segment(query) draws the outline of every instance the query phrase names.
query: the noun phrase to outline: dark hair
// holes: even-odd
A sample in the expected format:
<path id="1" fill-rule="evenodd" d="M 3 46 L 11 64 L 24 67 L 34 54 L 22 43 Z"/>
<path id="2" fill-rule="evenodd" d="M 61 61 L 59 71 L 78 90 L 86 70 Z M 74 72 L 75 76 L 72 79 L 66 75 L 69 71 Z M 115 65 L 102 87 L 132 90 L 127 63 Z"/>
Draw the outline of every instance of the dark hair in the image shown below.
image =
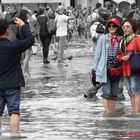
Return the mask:
<path id="1" fill-rule="evenodd" d="M 27 14 L 28 14 L 30 13 L 26 10 L 22 9 L 20 12 L 19 18 L 23 20 L 25 22 L 27 22 L 28 16 L 27 18 Z"/>
<path id="2" fill-rule="evenodd" d="M 44 8 L 40 7 L 42 8 L 39 8 L 39 15 L 42 15 L 44 12 L 45 11 Z"/>
<path id="3" fill-rule="evenodd" d="M 0 19 L 0 36 L 3 35 L 8 27 L 8 23 L 7 20 L 4 19 Z"/>
<path id="4" fill-rule="evenodd" d="M 132 3 L 131 6 L 131 8 L 136 8 L 136 3 Z"/>
<path id="5" fill-rule="evenodd" d="M 125 8 L 130 6 L 130 3 L 126 1 L 121 1 L 118 5 L 118 11 L 122 12 Z"/>
<path id="6" fill-rule="evenodd" d="M 134 34 L 137 30 L 137 23 L 134 19 L 128 18 L 130 19 L 125 19 L 127 20 L 123 21 L 122 26 L 125 22 L 129 22 L 132 26 L 132 30 L 133 28 Z"/>
<path id="7" fill-rule="evenodd" d="M 97 3 L 96 5 L 96 9 L 100 8 L 102 5 L 101 3 Z"/>

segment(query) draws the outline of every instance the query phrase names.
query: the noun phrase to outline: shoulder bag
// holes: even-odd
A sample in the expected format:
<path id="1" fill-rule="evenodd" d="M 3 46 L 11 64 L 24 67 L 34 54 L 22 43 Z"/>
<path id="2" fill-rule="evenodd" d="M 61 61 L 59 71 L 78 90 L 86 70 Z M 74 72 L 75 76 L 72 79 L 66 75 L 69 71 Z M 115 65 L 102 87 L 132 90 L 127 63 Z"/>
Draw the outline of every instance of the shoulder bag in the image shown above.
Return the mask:
<path id="1" fill-rule="evenodd" d="M 56 34 L 57 26 L 57 22 L 59 15 L 58 16 L 56 20 L 54 19 L 49 19 L 49 21 L 47 23 L 48 30 L 50 34 Z"/>
<path id="2" fill-rule="evenodd" d="M 134 51 L 130 56 L 130 63 L 131 69 L 133 73 L 140 73 L 140 52 L 137 52 L 138 48 L 137 47 L 136 40 L 135 38 L 134 47 Z"/>

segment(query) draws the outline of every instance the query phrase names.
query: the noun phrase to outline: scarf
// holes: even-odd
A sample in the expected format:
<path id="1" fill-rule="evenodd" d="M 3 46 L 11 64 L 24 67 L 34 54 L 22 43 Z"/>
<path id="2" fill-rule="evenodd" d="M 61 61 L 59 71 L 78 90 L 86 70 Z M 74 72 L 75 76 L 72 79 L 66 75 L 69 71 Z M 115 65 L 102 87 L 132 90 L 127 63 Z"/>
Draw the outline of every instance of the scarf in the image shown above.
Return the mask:
<path id="1" fill-rule="evenodd" d="M 116 37 L 118 36 L 115 36 L 111 37 L 111 41 L 110 39 L 111 43 L 111 46 L 114 47 L 116 41 L 118 44 L 120 42 L 120 38 Z"/>
<path id="2" fill-rule="evenodd" d="M 120 44 L 120 49 L 122 53 L 125 53 L 126 48 L 128 45 L 136 35 L 135 33 L 132 34 L 127 37 L 126 35 L 121 41 Z"/>

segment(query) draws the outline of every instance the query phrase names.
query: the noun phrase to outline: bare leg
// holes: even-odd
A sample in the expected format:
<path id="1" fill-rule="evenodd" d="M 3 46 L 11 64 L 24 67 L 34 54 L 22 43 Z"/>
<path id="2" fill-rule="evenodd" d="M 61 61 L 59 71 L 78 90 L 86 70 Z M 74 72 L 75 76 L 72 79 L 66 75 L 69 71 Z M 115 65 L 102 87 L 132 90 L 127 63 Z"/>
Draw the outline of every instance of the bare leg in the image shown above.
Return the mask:
<path id="1" fill-rule="evenodd" d="M 104 107 L 106 113 L 113 113 L 115 109 L 116 101 L 114 100 L 109 100 L 103 99 L 103 103 Z"/>
<path id="2" fill-rule="evenodd" d="M 23 70 L 23 72 L 26 76 L 26 74 L 29 75 L 29 61 L 31 54 L 31 50 L 29 48 L 27 51 L 26 49 L 25 56 L 25 57 L 23 61 L 23 68 L 22 66 Z"/>
<path id="3" fill-rule="evenodd" d="M 136 114 L 140 114 L 140 95 L 137 95 L 133 97 L 134 103 L 134 109 L 133 113 Z"/>
<path id="4" fill-rule="evenodd" d="M 132 111 L 132 115 L 135 111 L 135 110 L 134 97 L 132 95 L 130 98 L 131 102 Z"/>
<path id="5" fill-rule="evenodd" d="M 20 120 L 20 118 L 18 114 L 12 114 L 10 117 L 10 130 L 11 134 L 17 134 L 19 130 Z"/>
<path id="6" fill-rule="evenodd" d="M 108 109 L 109 107 L 110 112 L 114 112 L 115 108 L 116 102 L 115 100 L 109 100 Z"/>

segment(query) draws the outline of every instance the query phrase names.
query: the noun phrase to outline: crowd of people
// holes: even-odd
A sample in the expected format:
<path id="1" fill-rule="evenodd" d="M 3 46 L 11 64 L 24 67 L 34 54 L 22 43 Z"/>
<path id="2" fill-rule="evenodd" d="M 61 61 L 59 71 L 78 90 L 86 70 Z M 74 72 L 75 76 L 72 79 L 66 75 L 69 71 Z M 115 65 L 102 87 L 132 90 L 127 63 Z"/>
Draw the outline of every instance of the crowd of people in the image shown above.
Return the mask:
<path id="1" fill-rule="evenodd" d="M 53 48 L 56 56 L 55 58 L 58 64 L 63 64 L 66 59 L 72 59 L 72 57 L 64 57 L 64 51 L 68 43 L 73 40 L 73 35 L 77 35 L 78 40 L 86 39 L 90 39 L 93 43 L 95 50 L 94 66 L 96 78 L 96 82 L 98 86 L 94 85 L 94 94 L 96 94 L 99 88 L 102 88 L 102 94 L 104 110 L 104 116 L 110 117 L 119 116 L 124 113 L 124 109 L 117 110 L 115 107 L 117 98 L 118 100 L 119 90 L 123 95 L 123 83 L 125 82 L 131 102 L 132 110 L 132 115 L 140 115 L 140 90 L 139 86 L 140 82 L 140 74 L 136 73 L 131 70 L 130 59 L 133 52 L 140 53 L 140 36 L 138 35 L 140 32 L 140 14 L 135 3 L 131 4 L 127 2 L 121 2 L 118 4 L 107 2 L 104 7 L 99 3 L 96 4 L 95 9 L 87 8 L 83 8 L 79 6 L 75 8 L 69 6 L 66 10 L 61 4 L 54 11 L 49 7 L 41 7 L 37 10 L 33 11 L 25 9 L 19 9 L 14 5 L 10 5 L 6 6 L 5 11 L 1 14 L 0 25 L 0 116 L 2 116 L 6 104 L 7 104 L 9 116 L 10 116 L 10 130 L 12 134 L 18 133 L 20 121 L 19 117 L 20 111 L 20 88 L 25 85 L 24 80 L 24 76 L 29 75 L 29 60 L 32 54 L 36 54 L 39 46 L 42 46 L 42 62 L 45 64 L 49 64 L 49 48 L 55 44 Z M 122 67 L 122 72 L 114 78 L 110 70 Z M 136 46 L 138 50 L 134 50 Z"/>

